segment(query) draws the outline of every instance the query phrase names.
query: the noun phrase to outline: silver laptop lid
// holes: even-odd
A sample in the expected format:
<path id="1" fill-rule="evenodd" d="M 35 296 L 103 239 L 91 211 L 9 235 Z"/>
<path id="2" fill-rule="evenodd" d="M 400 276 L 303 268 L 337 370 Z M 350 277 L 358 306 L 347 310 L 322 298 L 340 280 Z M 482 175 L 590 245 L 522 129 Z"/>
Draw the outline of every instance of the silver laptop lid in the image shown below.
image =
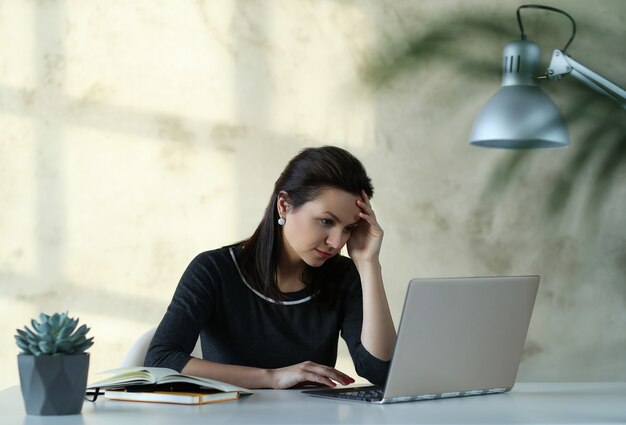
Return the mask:
<path id="1" fill-rule="evenodd" d="M 521 276 L 517 277 L 491 277 L 414 279 L 409 283 L 393 358 L 386 384 L 384 401 L 422 399 L 507 391 L 514 385 L 539 283 L 539 276 Z"/>

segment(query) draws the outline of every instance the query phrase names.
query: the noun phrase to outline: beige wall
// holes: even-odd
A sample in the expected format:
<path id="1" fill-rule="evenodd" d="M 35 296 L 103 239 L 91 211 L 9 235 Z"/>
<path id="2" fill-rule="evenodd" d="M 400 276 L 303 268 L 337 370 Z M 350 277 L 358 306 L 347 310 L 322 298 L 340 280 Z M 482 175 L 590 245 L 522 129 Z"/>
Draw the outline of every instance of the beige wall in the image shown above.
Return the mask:
<path id="1" fill-rule="evenodd" d="M 595 184 L 596 171 L 603 169 L 602 147 L 586 134 L 604 118 L 590 112 L 570 123 L 571 148 L 520 155 L 471 147 L 466 144 L 473 117 L 499 85 L 498 67 L 503 44 L 517 36 L 515 13 L 519 1 L 195 1 L 6 1 L 0 2 L 0 324 L 0 388 L 18 383 L 13 332 L 41 312 L 68 311 L 93 328 L 92 373 L 117 366 L 135 336 L 159 322 L 183 270 L 196 253 L 247 237 L 258 222 L 275 179 L 287 160 L 305 146 L 335 144 L 351 149 L 367 166 L 376 187 L 374 205 L 386 233 L 382 257 L 390 302 L 397 325 L 406 284 L 411 277 L 538 273 L 543 278 L 519 376 L 520 381 L 626 379 L 626 191 L 624 167 Z M 544 1 L 567 10 L 579 21 L 579 33 L 569 53 L 623 85 L 626 3 L 620 0 L 587 1 Z M 561 17 L 529 12 L 525 16 L 545 55 L 569 36 L 568 22 Z M 549 87 L 559 104 L 567 109 L 580 85 L 573 80 Z M 426 43 L 408 60 L 402 49 L 447 27 L 447 39 Z M 568 203 L 551 193 L 563 194 L 558 180 L 574 183 Z M 569 168 L 582 154 L 596 159 L 585 167 Z M 557 213 L 545 212 L 551 198 L 564 207 Z M 521 165 L 515 173 L 494 174 L 500 169 L 509 170 L 508 162 Z M 624 110 L 612 124 L 623 134 Z M 485 22 L 495 22 L 504 29 L 492 35 Z M 339 368 L 352 370 L 343 350 Z"/>

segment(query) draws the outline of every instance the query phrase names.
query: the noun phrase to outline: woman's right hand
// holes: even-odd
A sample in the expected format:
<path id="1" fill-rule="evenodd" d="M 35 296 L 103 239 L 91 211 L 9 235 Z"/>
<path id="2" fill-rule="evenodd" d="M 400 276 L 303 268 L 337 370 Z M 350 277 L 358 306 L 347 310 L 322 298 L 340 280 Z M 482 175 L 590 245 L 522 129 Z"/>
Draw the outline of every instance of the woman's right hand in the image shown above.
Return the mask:
<path id="1" fill-rule="evenodd" d="M 309 361 L 282 368 L 268 370 L 270 387 L 276 389 L 284 389 L 306 384 L 321 385 L 326 386 L 335 387 L 337 382 L 343 385 L 347 385 L 356 382 L 353 378 L 331 367 Z"/>

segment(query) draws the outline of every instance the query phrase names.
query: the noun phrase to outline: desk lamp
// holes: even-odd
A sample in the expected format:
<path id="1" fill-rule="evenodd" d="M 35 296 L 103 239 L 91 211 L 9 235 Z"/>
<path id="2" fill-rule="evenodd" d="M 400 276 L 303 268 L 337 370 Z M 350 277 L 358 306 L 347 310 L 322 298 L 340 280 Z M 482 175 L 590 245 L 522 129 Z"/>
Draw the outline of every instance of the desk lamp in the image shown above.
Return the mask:
<path id="1" fill-rule="evenodd" d="M 538 85 L 538 79 L 560 80 L 563 76 L 572 75 L 593 89 L 613 99 L 626 109 L 626 91 L 569 56 L 566 52 L 576 33 L 576 26 L 572 17 L 562 10 L 542 5 L 529 4 L 520 6 L 517 10 L 517 18 L 520 29 L 520 40 L 511 41 L 504 49 L 502 87 L 487 103 L 480 112 L 474 124 L 470 138 L 470 144 L 483 147 L 510 149 L 540 149 L 566 147 L 570 142 L 564 118 L 552 100 Z M 522 8 L 543 9 L 563 14 L 572 22 L 572 35 L 563 49 L 555 49 L 545 75 L 537 77 L 540 64 L 540 50 L 537 44 L 526 39 L 520 14 Z"/>

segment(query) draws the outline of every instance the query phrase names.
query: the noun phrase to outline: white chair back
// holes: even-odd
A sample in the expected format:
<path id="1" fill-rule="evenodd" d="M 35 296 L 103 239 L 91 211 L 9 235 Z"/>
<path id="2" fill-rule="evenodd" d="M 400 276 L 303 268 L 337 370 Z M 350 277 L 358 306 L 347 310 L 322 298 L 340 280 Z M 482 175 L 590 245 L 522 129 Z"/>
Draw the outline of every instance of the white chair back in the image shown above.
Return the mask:
<path id="1" fill-rule="evenodd" d="M 153 327 L 144 333 L 135 341 L 126 354 L 119 366 L 120 367 L 126 367 L 143 366 L 144 360 L 149 346 L 157 327 Z M 191 356 L 202 359 L 202 353 L 200 339 L 199 337 L 191 354 Z"/>

